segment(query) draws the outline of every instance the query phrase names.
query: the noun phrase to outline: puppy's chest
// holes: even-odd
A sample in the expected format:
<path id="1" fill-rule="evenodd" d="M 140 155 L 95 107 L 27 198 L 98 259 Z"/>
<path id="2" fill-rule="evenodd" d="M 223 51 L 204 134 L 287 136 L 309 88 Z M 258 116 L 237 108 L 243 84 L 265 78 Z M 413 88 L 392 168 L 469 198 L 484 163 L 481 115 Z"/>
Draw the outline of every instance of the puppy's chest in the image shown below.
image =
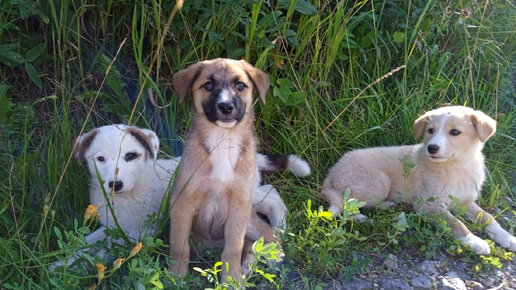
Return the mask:
<path id="1" fill-rule="evenodd" d="M 439 172 L 440 182 L 436 182 L 431 186 L 437 187 L 437 191 L 443 195 L 442 198 L 456 198 L 462 201 L 473 201 L 478 198 L 478 194 L 481 189 L 482 184 L 484 180 L 484 175 L 480 168 L 463 168 L 457 169 L 443 170 Z"/>
<path id="2" fill-rule="evenodd" d="M 232 181 L 235 177 L 235 167 L 241 155 L 242 149 L 242 138 L 238 135 L 234 135 L 225 130 L 217 130 L 209 135 L 205 143 L 206 146 L 209 153 L 209 161 L 211 166 L 211 170 L 208 176 L 212 179 L 223 182 Z"/>

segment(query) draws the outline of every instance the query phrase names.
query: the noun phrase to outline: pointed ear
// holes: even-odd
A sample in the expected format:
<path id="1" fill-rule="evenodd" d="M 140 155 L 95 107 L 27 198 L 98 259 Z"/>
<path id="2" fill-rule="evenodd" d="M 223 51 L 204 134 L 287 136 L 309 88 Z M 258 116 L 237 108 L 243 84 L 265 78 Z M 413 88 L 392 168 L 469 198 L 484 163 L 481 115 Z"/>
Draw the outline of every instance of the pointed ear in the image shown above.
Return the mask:
<path id="1" fill-rule="evenodd" d="M 152 159 L 156 159 L 159 148 L 159 139 L 153 131 L 146 129 L 131 126 L 127 128 L 127 132 L 137 139 L 150 155 Z"/>
<path id="2" fill-rule="evenodd" d="M 202 67 L 202 63 L 198 62 L 189 66 L 185 69 L 178 72 L 173 75 L 173 83 L 174 89 L 178 97 L 179 104 L 183 103 L 186 97 L 192 89 L 193 84 L 197 78 L 200 72 Z"/>
<path id="3" fill-rule="evenodd" d="M 254 86 L 258 93 L 261 100 L 264 105 L 265 103 L 265 98 L 270 86 L 268 75 L 262 71 L 256 68 L 244 60 L 239 60 L 242 67 L 246 72 L 253 83 Z"/>
<path id="4" fill-rule="evenodd" d="M 85 160 L 85 154 L 98 132 L 98 130 L 94 129 L 77 137 L 74 141 L 73 145 L 77 144 L 74 151 L 74 156 L 77 161 L 79 164 L 83 164 Z"/>
<path id="5" fill-rule="evenodd" d="M 425 114 L 416 119 L 413 125 L 413 131 L 414 137 L 416 141 L 420 139 L 423 135 L 427 124 L 430 119 L 430 115 L 428 115 L 428 113 Z"/>
<path id="6" fill-rule="evenodd" d="M 484 143 L 495 133 L 496 129 L 496 121 L 484 113 L 480 111 L 476 110 L 470 116 L 472 122 L 477 132 L 480 141 Z"/>

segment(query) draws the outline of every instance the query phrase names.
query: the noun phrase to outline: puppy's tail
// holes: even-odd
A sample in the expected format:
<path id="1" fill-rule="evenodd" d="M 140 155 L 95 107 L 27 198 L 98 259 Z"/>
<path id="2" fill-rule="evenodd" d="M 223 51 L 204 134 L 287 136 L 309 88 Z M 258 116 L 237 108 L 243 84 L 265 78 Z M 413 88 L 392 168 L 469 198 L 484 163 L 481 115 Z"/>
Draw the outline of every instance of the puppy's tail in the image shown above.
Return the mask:
<path id="1" fill-rule="evenodd" d="M 311 175 L 311 169 L 309 164 L 304 160 L 294 154 L 286 155 L 266 155 L 258 153 L 257 156 L 257 166 L 260 171 L 284 171 L 289 170 L 297 176 L 304 177 Z"/>

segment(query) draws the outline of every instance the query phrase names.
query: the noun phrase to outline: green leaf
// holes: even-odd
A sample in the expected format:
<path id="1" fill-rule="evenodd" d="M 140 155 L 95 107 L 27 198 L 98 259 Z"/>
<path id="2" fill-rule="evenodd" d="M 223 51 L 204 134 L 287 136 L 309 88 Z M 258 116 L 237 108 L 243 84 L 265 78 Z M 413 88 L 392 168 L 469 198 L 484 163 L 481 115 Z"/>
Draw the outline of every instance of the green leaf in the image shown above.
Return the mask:
<path id="1" fill-rule="evenodd" d="M 155 281 L 150 282 L 159 289 L 163 289 L 164 287 L 161 281 L 157 280 L 153 280 Z"/>
<path id="2" fill-rule="evenodd" d="M 13 67 L 26 62 L 25 58 L 20 54 L 14 50 L 18 48 L 17 44 L 10 43 L 12 44 L 8 44 L 0 45 L 0 62 L 2 62 L 7 65 L 11 67 Z"/>
<path id="3" fill-rule="evenodd" d="M 332 220 L 332 216 L 331 212 L 325 211 L 321 212 L 319 212 L 318 215 L 319 217 L 327 220 L 330 221 Z"/>
<path id="4" fill-rule="evenodd" d="M 405 34 L 402 32 L 397 31 L 395 32 L 394 32 L 393 36 L 393 40 L 398 43 L 402 43 L 403 42 L 405 38 Z"/>
<path id="5" fill-rule="evenodd" d="M 56 235 L 58 238 L 58 240 L 62 240 L 62 235 L 60 230 L 58 230 L 60 229 L 54 226 L 54 231 Z"/>
<path id="6" fill-rule="evenodd" d="M 26 71 L 29 76 L 34 84 L 35 84 L 40 88 L 42 88 L 42 82 L 38 75 L 38 74 L 35 68 L 32 64 L 27 62 L 27 63 L 24 64 L 25 68 Z"/>
<path id="7" fill-rule="evenodd" d="M 296 105 L 303 102 L 306 99 L 307 95 L 305 92 L 293 92 L 288 99 L 287 105 Z"/>
<path id="8" fill-rule="evenodd" d="M 32 62 L 35 60 L 42 54 L 46 47 L 46 43 L 40 43 L 32 48 L 27 52 L 25 56 L 25 60 L 28 62 Z"/>
<path id="9" fill-rule="evenodd" d="M 294 87 L 294 84 L 288 79 L 286 78 L 282 78 L 277 80 L 277 84 L 281 87 L 285 88 L 289 88 L 289 89 Z"/>
<path id="10" fill-rule="evenodd" d="M 297 12 L 298 12 L 305 15 L 313 15 L 317 13 L 318 11 L 316 7 L 314 6 L 309 2 L 305 0 L 298 0 L 298 1 L 295 8 Z"/>

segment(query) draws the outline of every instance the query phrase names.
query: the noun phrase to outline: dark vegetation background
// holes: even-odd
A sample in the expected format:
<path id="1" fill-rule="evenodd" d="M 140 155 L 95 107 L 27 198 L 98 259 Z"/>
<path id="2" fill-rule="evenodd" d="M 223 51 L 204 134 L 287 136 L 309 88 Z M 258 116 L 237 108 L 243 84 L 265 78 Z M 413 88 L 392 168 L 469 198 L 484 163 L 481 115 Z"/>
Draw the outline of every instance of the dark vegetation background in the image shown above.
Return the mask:
<path id="1" fill-rule="evenodd" d="M 402 204 L 394 209 L 368 213 L 375 221 L 374 225 L 353 223 L 349 217 L 328 221 L 319 206 L 327 206 L 318 191 L 328 169 L 347 150 L 369 146 L 410 144 L 414 142 L 411 127 L 415 118 L 424 112 L 448 104 L 470 106 L 484 111 L 498 121 L 498 132 L 486 145 L 488 176 L 479 204 L 489 211 L 497 214 L 506 229 L 515 232 L 516 165 L 516 7 L 512 1 L 328 1 L 273 1 L 187 0 L 167 28 L 167 21 L 176 3 L 172 1 L 93 1 L 75 0 L 55 1 L 1 0 L 0 7 L 0 284 L 2 288 L 86 287 L 98 283 L 110 288 L 171 287 L 177 282 L 166 273 L 168 230 L 166 216 L 160 220 L 163 231 L 145 241 L 142 251 L 115 270 L 109 263 L 105 281 L 97 281 L 96 257 L 85 257 L 92 266 L 81 272 L 68 269 L 53 274 L 47 266 L 83 247 L 82 215 L 88 203 L 86 170 L 70 160 L 73 141 L 81 131 L 112 123 L 128 123 L 156 130 L 161 140 L 162 157 L 180 154 L 184 133 L 189 123 L 188 106 L 178 106 L 171 84 L 172 74 L 196 61 L 219 57 L 243 58 L 269 74 L 271 86 L 266 105 L 256 104 L 256 132 L 261 142 L 260 151 L 266 153 L 297 153 L 312 165 L 313 175 L 306 179 L 274 174 L 265 178 L 281 192 L 290 211 L 289 227 L 284 236 L 287 261 L 279 268 L 260 267 L 275 275 L 269 285 L 291 285 L 286 273 L 297 272 L 308 286 L 322 285 L 340 272 L 348 277 L 365 270 L 375 258 L 388 252 L 411 251 L 414 255 L 431 256 L 443 251 L 480 266 L 471 271 L 489 271 L 511 256 L 503 251 L 483 259 L 462 250 L 457 241 L 450 237 L 446 225 L 432 225 Z M 183 287 L 205 287 L 219 284 L 192 270 Z M 192 264 L 203 269 L 212 267 L 219 255 L 199 254 Z M 115 257 L 127 255 L 133 245 L 113 249 Z M 250 283 L 265 280 L 260 274 L 250 277 Z M 347 213 L 355 211 L 358 204 L 350 203 Z"/>

